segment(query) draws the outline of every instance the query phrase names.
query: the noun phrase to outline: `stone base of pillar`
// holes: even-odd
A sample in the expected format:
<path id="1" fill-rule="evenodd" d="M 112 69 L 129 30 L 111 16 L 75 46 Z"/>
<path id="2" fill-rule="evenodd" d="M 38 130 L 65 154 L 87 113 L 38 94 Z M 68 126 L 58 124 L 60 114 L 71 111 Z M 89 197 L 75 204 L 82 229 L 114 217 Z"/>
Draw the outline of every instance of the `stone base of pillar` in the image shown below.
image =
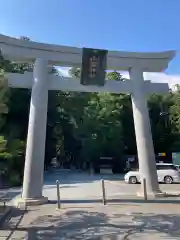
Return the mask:
<path id="1" fill-rule="evenodd" d="M 167 195 L 165 192 L 157 191 L 155 192 L 147 192 L 147 199 L 154 199 L 164 197 Z M 137 196 L 140 197 L 142 197 L 143 199 L 144 195 L 144 192 L 141 190 L 137 192 Z"/>
<path id="2" fill-rule="evenodd" d="M 14 202 L 14 205 L 17 207 L 21 208 L 27 206 L 33 206 L 40 205 L 48 203 L 48 199 L 47 197 L 35 198 L 30 198 L 26 199 L 19 197 L 21 198 L 17 198 Z"/>

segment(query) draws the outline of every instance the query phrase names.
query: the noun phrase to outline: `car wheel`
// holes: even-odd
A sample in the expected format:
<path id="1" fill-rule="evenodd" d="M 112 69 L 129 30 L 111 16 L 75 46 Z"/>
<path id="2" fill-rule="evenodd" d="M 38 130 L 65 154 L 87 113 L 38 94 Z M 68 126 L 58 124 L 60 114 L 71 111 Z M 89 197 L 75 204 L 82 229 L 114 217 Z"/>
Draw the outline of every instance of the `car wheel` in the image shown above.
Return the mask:
<path id="1" fill-rule="evenodd" d="M 168 184 L 172 184 L 173 182 L 173 178 L 170 176 L 165 176 L 164 179 L 164 183 Z"/>
<path id="2" fill-rule="evenodd" d="M 133 176 L 129 178 L 129 183 L 132 184 L 136 184 L 137 182 L 137 178 L 134 176 Z"/>

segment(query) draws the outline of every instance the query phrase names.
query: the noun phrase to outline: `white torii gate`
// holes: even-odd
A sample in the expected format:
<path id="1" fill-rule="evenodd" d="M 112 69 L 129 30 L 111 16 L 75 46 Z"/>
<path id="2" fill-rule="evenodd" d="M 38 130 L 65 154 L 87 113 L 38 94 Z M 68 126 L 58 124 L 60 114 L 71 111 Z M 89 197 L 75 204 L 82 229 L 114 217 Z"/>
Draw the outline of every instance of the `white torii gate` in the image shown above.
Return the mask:
<path id="1" fill-rule="evenodd" d="M 169 89 L 167 83 L 152 83 L 143 79 L 143 72 L 159 72 L 165 70 L 168 66 L 169 61 L 174 57 L 176 51 L 171 51 L 156 53 L 145 53 L 117 52 L 109 51 L 107 57 L 107 68 L 115 70 L 124 70 L 129 71 L 130 76 L 130 80 L 126 80 L 122 82 L 112 81 L 106 81 L 105 86 L 85 86 L 80 84 L 80 79 L 76 79 L 54 76 L 48 74 L 48 65 L 50 64 L 59 66 L 80 67 L 82 62 L 82 49 L 78 48 L 61 46 L 41 43 L 31 42 L 0 35 L 0 48 L 3 55 L 6 59 L 22 62 L 29 62 L 34 63 L 34 70 L 32 74 L 27 72 L 23 74 L 7 73 L 9 87 L 22 88 L 32 88 L 27 141 L 24 174 L 22 198 L 17 201 L 29 204 L 41 204 L 48 200 L 42 196 L 45 144 L 47 116 L 48 90 L 76 91 L 89 92 L 101 92 L 124 93 L 130 93 L 131 95 L 137 147 L 139 166 L 141 177 L 146 179 L 147 185 L 147 192 L 148 196 L 154 197 L 158 194 L 161 194 L 158 183 L 153 145 L 148 110 L 147 106 L 146 95 L 150 93 L 166 93 Z M 139 195 L 143 194 L 140 190 Z"/>

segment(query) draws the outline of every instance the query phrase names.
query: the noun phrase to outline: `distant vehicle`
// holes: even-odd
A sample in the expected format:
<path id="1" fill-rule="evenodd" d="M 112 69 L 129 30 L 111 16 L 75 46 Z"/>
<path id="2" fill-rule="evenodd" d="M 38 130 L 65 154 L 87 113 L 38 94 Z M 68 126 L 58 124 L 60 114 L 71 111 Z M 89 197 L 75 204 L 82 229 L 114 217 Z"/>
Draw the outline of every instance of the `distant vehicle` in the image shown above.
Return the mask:
<path id="1" fill-rule="evenodd" d="M 95 173 L 104 173 L 102 174 L 108 173 L 112 173 L 113 162 L 113 158 L 111 157 L 100 157 L 100 160 L 99 158 L 97 162 L 96 160 Z"/>
<path id="2" fill-rule="evenodd" d="M 167 163 L 157 163 L 156 165 L 157 169 L 158 181 L 160 183 L 172 184 L 173 183 L 179 183 L 180 181 L 180 173 L 178 169 L 175 165 Z M 134 184 L 139 183 L 140 183 L 140 176 L 139 169 L 131 171 L 130 171 L 125 175 L 124 179 L 126 183 Z"/>
<path id="3" fill-rule="evenodd" d="M 95 161 L 94 162 L 94 166 L 93 166 L 95 174 L 96 173 L 100 173 L 104 174 L 108 173 L 106 174 L 112 173 L 114 174 L 122 172 L 121 171 L 121 167 L 119 159 L 118 160 L 113 157 L 101 157 Z"/>

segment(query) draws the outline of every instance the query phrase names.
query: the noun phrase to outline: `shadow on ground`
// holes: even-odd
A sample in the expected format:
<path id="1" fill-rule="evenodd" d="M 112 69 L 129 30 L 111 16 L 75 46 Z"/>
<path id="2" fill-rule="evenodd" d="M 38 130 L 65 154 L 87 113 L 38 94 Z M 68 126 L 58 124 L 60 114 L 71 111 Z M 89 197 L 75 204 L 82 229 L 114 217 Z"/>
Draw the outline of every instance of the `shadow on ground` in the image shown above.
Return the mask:
<path id="1" fill-rule="evenodd" d="M 25 232 L 27 236 L 26 239 L 32 240 L 37 239 L 80 239 L 84 240 L 89 239 L 99 240 L 101 239 L 118 240 L 120 236 L 123 240 L 134 239 L 138 234 L 141 238 L 143 234 L 152 234 L 156 232 L 161 236 L 167 235 L 162 239 L 166 239 L 169 237 L 175 238 L 180 236 L 180 231 L 179 227 L 180 223 L 180 215 L 173 215 L 169 214 L 165 215 L 161 214 L 149 214 L 133 213 L 130 215 L 125 215 L 121 214 L 111 213 L 111 217 L 104 213 L 99 213 L 94 211 L 76 210 L 70 210 L 60 214 L 58 216 L 46 215 L 39 217 L 35 220 L 26 228 L 20 226 L 16 227 L 16 231 L 21 231 Z M 9 230 L 13 227 L 6 225 L 5 230 Z M 11 239 L 10 237 L 5 240 Z"/>
<path id="2" fill-rule="evenodd" d="M 14 198 L 20 194 L 21 193 L 21 189 L 19 188 L 14 188 L 10 189 L 11 188 L 7 189 L 0 189 L 0 196 L 3 196 L 1 197 L 6 198 L 10 200 Z"/>
<path id="3" fill-rule="evenodd" d="M 64 186 L 60 186 L 60 190 L 61 189 L 74 188 L 78 186 L 72 185 L 62 185 Z M 57 187 L 55 183 L 54 185 L 47 185 L 43 188 L 46 189 L 53 189 Z"/>
<path id="4" fill-rule="evenodd" d="M 123 198 L 123 196 L 121 196 L 120 199 L 106 199 L 106 203 L 111 205 L 112 204 L 147 204 L 151 203 L 151 204 L 155 203 L 154 204 L 160 203 L 161 204 L 168 204 L 166 203 L 173 204 L 178 204 L 180 203 L 180 199 L 165 199 L 167 198 L 159 199 L 148 200 L 133 198 Z M 91 204 L 102 203 L 102 199 L 63 199 L 59 202 L 61 202 L 61 204 Z M 57 204 L 57 200 L 50 200 L 49 203 L 52 204 Z"/>

